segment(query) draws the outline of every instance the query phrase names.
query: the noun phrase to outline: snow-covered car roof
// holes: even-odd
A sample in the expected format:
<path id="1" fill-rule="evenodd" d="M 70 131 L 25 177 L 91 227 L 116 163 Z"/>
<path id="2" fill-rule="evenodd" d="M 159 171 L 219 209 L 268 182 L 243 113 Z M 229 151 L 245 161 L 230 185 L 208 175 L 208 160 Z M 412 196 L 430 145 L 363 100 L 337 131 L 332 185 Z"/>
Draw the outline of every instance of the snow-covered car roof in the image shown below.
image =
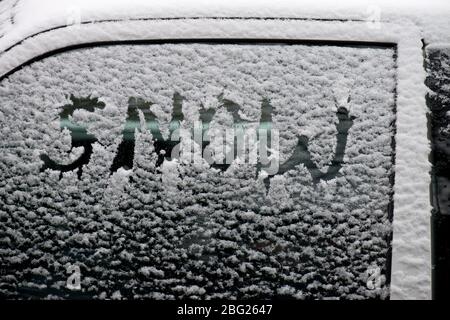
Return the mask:
<path id="1" fill-rule="evenodd" d="M 354 1 L 337 2 L 328 0 L 285 1 L 259 1 L 219 0 L 215 1 L 193 0 L 183 1 L 165 0 L 99 0 L 95 1 L 83 0 L 62 0 L 58 1 L 46 0 L 2 0 L 0 4 L 0 61 L 5 60 L 6 53 L 25 43 L 29 40 L 60 29 L 71 29 L 64 37 L 72 35 L 76 39 L 58 39 L 55 35 L 50 44 L 33 43 L 34 50 L 28 50 L 28 54 L 44 54 L 46 45 L 49 49 L 96 40 L 117 40 L 112 29 L 109 36 L 105 35 L 105 30 L 100 31 L 94 25 L 104 23 L 115 23 L 146 20 L 215 19 L 227 19 L 250 20 L 296 19 L 343 22 L 362 21 L 381 23 L 393 23 L 401 25 L 406 29 L 419 29 L 422 37 L 428 42 L 448 42 L 450 37 L 448 32 L 450 23 L 448 17 L 450 13 L 450 8 L 445 0 L 423 1 L 389 1 L 385 0 L 371 1 Z M 119 39 L 142 39 L 142 31 L 135 25 L 121 25 L 121 32 Z M 76 26 L 83 25 L 84 37 L 76 37 Z M 4 74 L 9 71 L 2 67 L 0 74 Z M 47 37 L 45 42 L 50 42 Z"/>
<path id="2" fill-rule="evenodd" d="M 376 7 L 382 21 L 391 21 L 402 19 L 410 19 L 425 29 L 432 30 L 432 25 L 441 24 L 448 17 L 449 9 L 447 1 L 441 0 L 423 1 L 419 0 L 407 1 L 395 1 L 381 0 L 371 1 L 365 0 L 359 1 L 353 0 L 342 2 L 327 0 L 309 0 L 297 1 L 289 0 L 275 1 L 265 0 L 259 1 L 217 0 L 213 1 L 195 0 L 178 1 L 174 0 L 98 0 L 94 1 L 84 0 L 61 0 L 56 2 L 49 0 L 4 0 L 0 2 L 1 21 L 0 27 L 1 35 L 0 50 L 39 32 L 67 25 L 71 21 L 74 11 L 79 11 L 81 23 L 114 20 L 118 21 L 155 18 L 207 18 L 216 17 L 228 18 L 232 17 L 241 18 L 281 18 L 343 20 L 368 20 Z M 441 17 L 442 21 L 435 19 Z"/>

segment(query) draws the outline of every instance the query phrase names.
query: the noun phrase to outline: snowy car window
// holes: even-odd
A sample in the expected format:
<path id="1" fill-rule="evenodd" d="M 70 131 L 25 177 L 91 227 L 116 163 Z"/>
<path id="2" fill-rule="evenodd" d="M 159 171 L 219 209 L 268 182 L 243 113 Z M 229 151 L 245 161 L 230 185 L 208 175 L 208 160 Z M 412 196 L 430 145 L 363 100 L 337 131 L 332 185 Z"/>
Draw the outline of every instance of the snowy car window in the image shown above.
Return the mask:
<path id="1" fill-rule="evenodd" d="M 2 264 L 0 295 L 7 297 L 186 298 L 373 298 L 384 299 L 389 296 L 390 248 L 392 230 L 393 165 L 395 157 L 395 48 L 381 46 L 262 43 L 254 44 L 165 44 L 114 45 L 71 50 L 34 62 L 4 79 L 0 84 L 0 251 Z M 78 291 L 67 288 L 67 272 L 76 265 L 81 274 Z"/>

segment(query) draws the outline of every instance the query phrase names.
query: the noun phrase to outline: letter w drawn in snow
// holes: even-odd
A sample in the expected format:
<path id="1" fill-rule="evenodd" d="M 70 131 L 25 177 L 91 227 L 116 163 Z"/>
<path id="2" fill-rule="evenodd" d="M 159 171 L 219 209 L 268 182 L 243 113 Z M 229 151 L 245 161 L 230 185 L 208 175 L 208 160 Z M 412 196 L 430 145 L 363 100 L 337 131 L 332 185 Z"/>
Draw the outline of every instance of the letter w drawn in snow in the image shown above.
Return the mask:
<path id="1" fill-rule="evenodd" d="M 346 107 L 340 106 L 336 113 L 338 120 L 336 127 L 337 131 L 337 142 L 335 151 L 330 165 L 325 173 L 319 170 L 319 169 L 312 159 L 309 149 L 309 138 L 303 135 L 298 137 L 297 145 L 291 155 L 278 169 L 276 174 L 281 174 L 293 169 L 298 165 L 303 164 L 311 175 L 314 186 L 321 180 L 327 181 L 336 177 L 342 167 L 347 141 L 348 133 L 353 124 L 354 117 L 349 115 L 349 111 Z M 259 129 L 265 129 L 268 135 L 267 140 L 267 144 L 264 151 L 267 153 L 271 146 L 271 133 L 273 108 L 268 99 L 263 99 L 261 106 L 261 116 L 259 122 Z M 239 115 L 240 106 L 232 101 L 225 99 L 220 95 L 218 100 L 222 102 L 221 106 L 231 113 L 235 124 L 241 124 L 245 122 Z M 214 109 L 203 110 L 200 114 L 200 120 L 204 123 L 209 124 L 217 111 Z M 227 170 L 230 165 L 230 161 L 226 163 L 214 163 L 210 165 L 223 171 Z M 256 166 L 258 173 L 267 167 L 268 163 L 264 163 L 258 162 Z M 234 149 L 230 151 L 235 157 L 237 153 L 237 145 L 235 136 Z M 204 141 L 202 148 L 204 150 L 208 146 L 209 142 Z M 266 187 L 270 179 L 265 179 Z M 268 177 L 273 177 L 275 174 L 269 174 Z M 351 101 L 349 95 L 347 104 Z M 262 132 L 258 129 L 258 136 Z"/>
<path id="2" fill-rule="evenodd" d="M 326 173 L 321 172 L 313 161 L 308 148 L 309 141 L 308 137 L 302 135 L 298 139 L 297 144 L 292 154 L 287 161 L 282 164 L 279 169 L 278 174 L 282 174 L 299 164 L 303 164 L 308 170 L 311 175 L 314 184 L 316 184 L 322 180 L 328 181 L 336 177 L 342 167 L 347 141 L 348 133 L 353 124 L 354 117 L 349 115 L 349 111 L 344 107 L 339 107 L 336 114 L 338 118 L 338 122 L 336 126 L 337 132 L 337 143 L 334 155 Z"/>

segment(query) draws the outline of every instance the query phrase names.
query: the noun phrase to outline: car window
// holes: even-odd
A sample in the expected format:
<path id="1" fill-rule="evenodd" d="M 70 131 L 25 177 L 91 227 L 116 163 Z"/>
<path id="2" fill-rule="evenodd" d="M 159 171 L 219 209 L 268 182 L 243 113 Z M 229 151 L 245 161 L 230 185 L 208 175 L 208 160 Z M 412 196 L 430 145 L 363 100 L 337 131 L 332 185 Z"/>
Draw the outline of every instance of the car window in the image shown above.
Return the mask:
<path id="1" fill-rule="evenodd" d="M 389 297 L 390 248 L 392 224 L 395 147 L 395 47 L 350 45 L 261 43 L 168 44 L 112 45 L 71 50 L 31 63 L 0 82 L 0 211 L 1 248 L 3 295 L 40 297 L 255 298 L 291 297 L 304 299 L 321 298 L 385 298 Z M 77 265 L 81 273 L 80 291 L 71 291 L 66 287 L 67 269 Z"/>

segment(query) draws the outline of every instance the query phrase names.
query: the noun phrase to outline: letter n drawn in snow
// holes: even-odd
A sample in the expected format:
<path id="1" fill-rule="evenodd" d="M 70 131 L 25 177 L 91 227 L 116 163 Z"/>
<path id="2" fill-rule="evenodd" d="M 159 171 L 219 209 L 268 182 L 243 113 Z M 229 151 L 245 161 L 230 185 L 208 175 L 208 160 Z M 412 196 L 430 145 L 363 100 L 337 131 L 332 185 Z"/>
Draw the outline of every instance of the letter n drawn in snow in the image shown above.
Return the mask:
<path id="1" fill-rule="evenodd" d="M 116 172 L 119 168 L 123 168 L 127 170 L 133 167 L 135 147 L 135 131 L 140 129 L 140 125 L 139 112 L 143 115 L 146 127 L 149 128 L 153 138 L 154 152 L 158 155 L 156 166 L 160 166 L 166 158 L 170 157 L 174 148 L 179 142 L 175 139 L 171 139 L 175 131 L 179 130 L 181 121 L 185 120 L 182 111 L 182 97 L 177 92 L 173 96 L 173 101 L 172 118 L 169 127 L 169 139 L 164 139 L 161 132 L 158 120 L 156 116 L 150 108 L 152 103 L 139 98 L 130 98 L 128 103 L 127 118 L 122 134 L 122 139 L 110 170 L 112 172 Z"/>

